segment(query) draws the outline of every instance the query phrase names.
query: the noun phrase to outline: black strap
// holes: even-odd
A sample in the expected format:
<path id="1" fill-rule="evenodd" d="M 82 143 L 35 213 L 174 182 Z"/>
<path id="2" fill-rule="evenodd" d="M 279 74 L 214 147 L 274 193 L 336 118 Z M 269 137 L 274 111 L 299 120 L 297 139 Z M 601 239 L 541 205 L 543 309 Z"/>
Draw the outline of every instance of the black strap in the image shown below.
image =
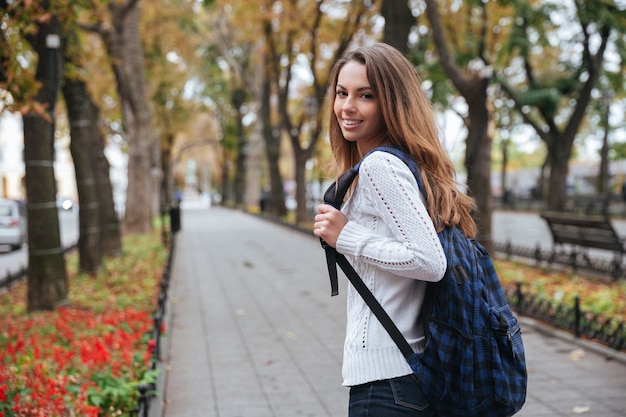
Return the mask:
<path id="1" fill-rule="evenodd" d="M 336 265 L 337 265 L 337 251 L 326 243 L 323 239 L 320 238 L 321 244 L 325 251 L 327 263 L 331 286 L 331 296 L 335 296 L 339 294 L 338 283 L 338 277 Z"/>
<path id="2" fill-rule="evenodd" d="M 336 262 L 344 272 L 347 277 L 377 318 L 389 334 L 406 359 L 415 353 L 393 321 L 378 301 L 347 260 L 344 255 L 338 253 L 332 248 L 335 253 Z"/>
<path id="3" fill-rule="evenodd" d="M 341 207 L 345 194 L 358 173 L 358 168 L 356 169 L 351 169 L 343 173 L 327 190 L 324 195 L 324 202 L 338 209 Z M 320 239 L 322 247 L 325 249 L 327 264 L 331 286 L 331 296 L 335 296 L 339 294 L 338 285 L 338 278 L 336 266 L 337 251 L 326 243 L 324 240 Z"/>

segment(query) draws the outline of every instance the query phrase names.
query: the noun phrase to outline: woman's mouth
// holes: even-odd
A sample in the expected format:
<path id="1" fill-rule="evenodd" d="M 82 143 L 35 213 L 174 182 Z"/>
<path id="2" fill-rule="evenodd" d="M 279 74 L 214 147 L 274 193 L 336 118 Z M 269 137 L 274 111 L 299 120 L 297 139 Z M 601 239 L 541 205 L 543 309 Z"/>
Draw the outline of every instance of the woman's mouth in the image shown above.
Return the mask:
<path id="1" fill-rule="evenodd" d="M 354 126 L 359 124 L 362 123 L 362 120 L 351 120 L 343 119 L 343 124 L 346 126 Z"/>

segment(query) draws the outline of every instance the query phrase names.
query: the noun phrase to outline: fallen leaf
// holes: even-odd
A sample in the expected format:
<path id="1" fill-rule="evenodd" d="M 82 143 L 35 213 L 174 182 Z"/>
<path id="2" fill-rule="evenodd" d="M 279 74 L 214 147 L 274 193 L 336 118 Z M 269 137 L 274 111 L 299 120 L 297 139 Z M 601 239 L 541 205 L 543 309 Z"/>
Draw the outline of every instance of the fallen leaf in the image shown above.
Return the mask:
<path id="1" fill-rule="evenodd" d="M 585 351 L 582 349 L 576 349 L 572 351 L 571 351 L 569 355 L 570 360 L 574 361 L 578 361 L 585 355 Z"/>

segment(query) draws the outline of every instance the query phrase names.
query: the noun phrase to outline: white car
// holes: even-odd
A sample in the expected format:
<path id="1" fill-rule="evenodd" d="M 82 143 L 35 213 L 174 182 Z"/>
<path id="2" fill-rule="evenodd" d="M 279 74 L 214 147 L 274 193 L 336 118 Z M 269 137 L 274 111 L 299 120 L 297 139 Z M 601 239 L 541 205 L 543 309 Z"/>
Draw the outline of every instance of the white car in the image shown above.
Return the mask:
<path id="1" fill-rule="evenodd" d="M 18 201 L 6 199 L 0 199 L 0 245 L 7 245 L 14 249 L 20 249 L 27 241 L 27 221 L 26 208 L 24 204 Z"/>

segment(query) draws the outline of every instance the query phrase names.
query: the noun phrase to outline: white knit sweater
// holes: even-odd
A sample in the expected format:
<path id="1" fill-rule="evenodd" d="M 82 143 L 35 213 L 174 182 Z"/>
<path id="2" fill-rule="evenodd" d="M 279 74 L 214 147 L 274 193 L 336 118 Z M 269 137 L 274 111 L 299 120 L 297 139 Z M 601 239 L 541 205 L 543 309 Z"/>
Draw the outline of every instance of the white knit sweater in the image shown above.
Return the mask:
<path id="1" fill-rule="evenodd" d="M 443 276 L 447 265 L 443 250 L 412 173 L 400 159 L 386 152 L 374 152 L 362 162 L 355 190 L 342 209 L 348 220 L 337 241 L 337 250 L 346 256 L 349 261 L 414 349 L 418 349 L 423 336 L 415 323 L 425 294 L 426 281 L 439 281 Z M 350 386 L 407 375 L 412 372 L 405 359 L 385 330 L 353 287 L 349 285 L 347 296 L 347 328 L 344 348 L 343 373 L 343 385 Z"/>

